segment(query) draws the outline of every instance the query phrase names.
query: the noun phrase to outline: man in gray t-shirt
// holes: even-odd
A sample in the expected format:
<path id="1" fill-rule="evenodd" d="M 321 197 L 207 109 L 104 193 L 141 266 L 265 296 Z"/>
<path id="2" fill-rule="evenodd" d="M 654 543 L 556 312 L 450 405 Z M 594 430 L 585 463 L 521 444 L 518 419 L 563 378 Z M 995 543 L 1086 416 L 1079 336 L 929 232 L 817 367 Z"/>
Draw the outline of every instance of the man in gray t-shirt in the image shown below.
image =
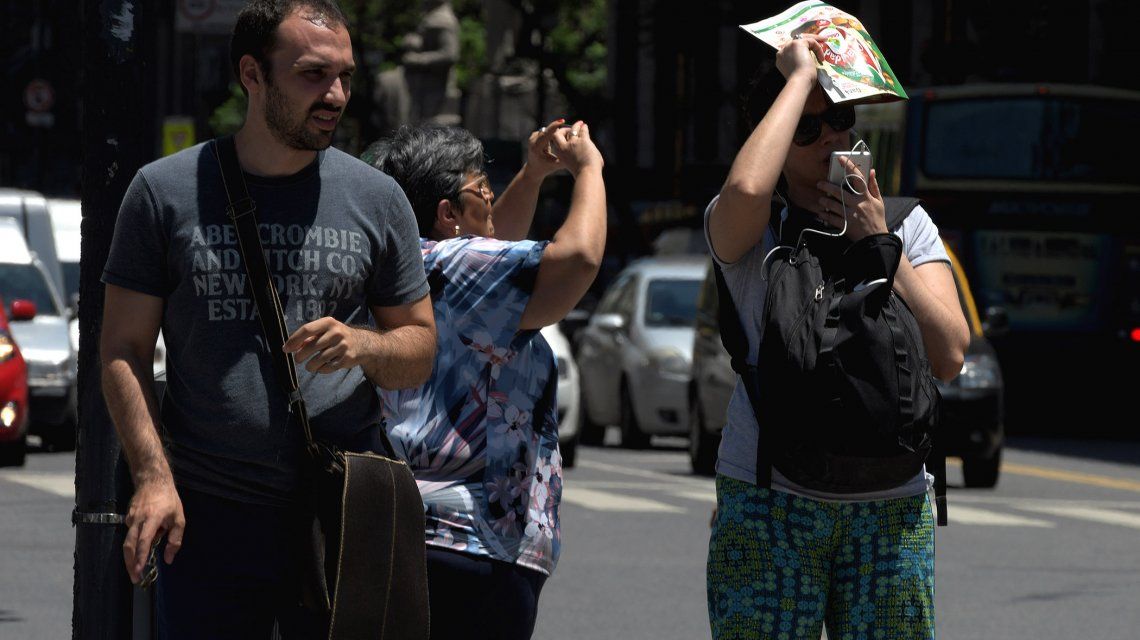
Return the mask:
<path id="1" fill-rule="evenodd" d="M 300 553 L 294 545 L 311 521 L 296 507 L 303 436 L 291 417 L 258 319 L 216 157 L 209 142 L 150 164 L 140 169 L 124 198 L 103 279 L 107 286 L 101 346 L 104 393 L 134 477 L 135 491 L 128 514 L 124 558 L 130 578 L 137 583 L 153 541 L 167 536 L 159 574 L 159 623 L 169 637 L 268 637 L 275 619 L 284 621 L 297 598 Z M 329 146 L 348 97 L 354 62 L 344 17 L 334 4 L 319 0 L 297 3 L 257 0 L 244 9 L 235 28 L 231 57 L 249 102 L 246 122 L 235 138 L 239 160 L 256 212 L 270 274 L 281 300 L 291 350 L 316 434 L 357 451 L 374 448 L 380 437 L 380 408 L 374 385 L 393 390 L 418 386 L 430 375 L 435 346 L 434 324 L 414 215 L 404 194 L 390 177 Z M 150 372 L 154 341 L 161 327 L 167 347 L 167 386 L 159 418 Z"/>

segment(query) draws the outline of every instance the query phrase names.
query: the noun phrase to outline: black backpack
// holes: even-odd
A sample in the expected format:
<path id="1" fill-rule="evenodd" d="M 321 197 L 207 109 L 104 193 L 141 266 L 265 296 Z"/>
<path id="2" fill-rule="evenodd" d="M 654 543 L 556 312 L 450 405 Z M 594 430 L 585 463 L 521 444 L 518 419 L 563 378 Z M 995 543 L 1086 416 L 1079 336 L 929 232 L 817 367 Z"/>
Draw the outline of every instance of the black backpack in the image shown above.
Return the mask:
<path id="1" fill-rule="evenodd" d="M 761 324 L 760 368 L 747 365 L 747 339 L 719 265 L 713 262 L 719 297 L 719 323 L 723 343 L 732 358 L 732 367 L 742 378 L 759 425 L 757 456 L 757 486 L 770 487 L 773 466 L 792 482 L 815 490 L 840 494 L 852 494 L 896 488 L 915 476 L 929 457 L 935 481 L 939 525 L 945 524 L 945 456 L 934 446 L 942 401 L 931 373 L 918 323 L 904 301 L 891 288 L 902 254 L 902 241 L 892 233 L 872 235 L 855 243 L 808 232 L 780 239 L 798 244 L 774 250 L 765 266 L 768 284 Z M 885 198 L 887 227 L 896 230 L 920 201 L 906 198 Z"/>

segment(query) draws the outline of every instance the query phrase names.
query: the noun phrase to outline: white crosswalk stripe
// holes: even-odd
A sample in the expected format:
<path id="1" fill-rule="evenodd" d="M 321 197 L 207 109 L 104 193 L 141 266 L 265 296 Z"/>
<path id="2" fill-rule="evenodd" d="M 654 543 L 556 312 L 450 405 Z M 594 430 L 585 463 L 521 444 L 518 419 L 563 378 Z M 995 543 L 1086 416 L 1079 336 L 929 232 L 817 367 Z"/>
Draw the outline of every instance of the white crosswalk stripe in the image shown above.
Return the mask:
<path id="1" fill-rule="evenodd" d="M 698 502 L 706 502 L 712 504 L 716 503 L 716 491 L 710 486 L 707 490 L 697 489 L 687 489 L 671 490 L 670 494 L 677 497 Z"/>
<path id="2" fill-rule="evenodd" d="M 1140 529 L 1140 514 L 1094 507 L 1066 505 L 1030 504 L 1028 505 L 1018 506 L 1019 509 L 1059 516 L 1122 526 Z"/>
<path id="3" fill-rule="evenodd" d="M 970 507 L 951 504 L 947 508 L 949 521 L 953 524 L 993 526 L 1023 526 L 1030 527 L 1051 528 L 1055 526 L 1052 522 Z"/>
<path id="4" fill-rule="evenodd" d="M 562 502 L 580 506 L 588 509 L 611 512 L 666 513 L 685 513 L 686 509 L 667 504 L 659 501 L 619 493 L 598 491 L 589 489 L 570 487 L 563 487 Z"/>
<path id="5" fill-rule="evenodd" d="M 564 488 L 563 499 L 565 503 L 591 510 L 611 512 L 699 513 L 717 501 L 712 481 L 673 477 L 659 472 L 640 469 L 632 469 L 601 463 L 590 463 L 586 466 L 642 480 L 585 480 L 577 483 L 570 477 Z M 1140 511 L 1140 501 L 1106 501 L 1092 505 L 1076 501 L 978 496 L 964 493 L 949 496 L 949 519 L 954 524 L 970 526 L 1052 528 L 1065 524 L 1064 520 L 1082 520 L 1140 529 Z M 1025 511 L 1062 518 L 1058 520 L 1027 516 Z M 633 494 L 634 492 L 661 496 L 662 501 Z M 678 500 L 685 501 L 683 505 L 669 504 Z"/>
<path id="6" fill-rule="evenodd" d="M 69 498 L 75 498 L 74 475 L 69 473 L 7 472 L 1 472 L 0 480 L 16 483 L 59 496 Z"/>

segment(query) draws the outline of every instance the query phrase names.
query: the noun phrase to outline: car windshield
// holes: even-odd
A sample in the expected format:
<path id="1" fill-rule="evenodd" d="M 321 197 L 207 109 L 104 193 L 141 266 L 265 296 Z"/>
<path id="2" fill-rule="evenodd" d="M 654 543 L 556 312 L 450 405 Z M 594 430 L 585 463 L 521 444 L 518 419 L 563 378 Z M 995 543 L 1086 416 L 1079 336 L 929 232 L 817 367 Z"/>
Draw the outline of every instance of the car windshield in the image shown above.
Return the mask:
<path id="1" fill-rule="evenodd" d="M 31 264 L 0 263 L 0 295 L 8 305 L 19 299 L 30 301 L 35 304 L 39 315 L 62 315 L 56 305 L 41 271 Z"/>
<path id="2" fill-rule="evenodd" d="M 645 326 L 670 327 L 685 327 L 692 326 L 695 320 L 697 299 L 701 284 L 700 280 L 656 279 L 648 283 L 645 312 Z"/>
<path id="3" fill-rule="evenodd" d="M 1135 177 L 1131 165 L 1103 152 L 1104 145 L 1132 127 L 1138 102 L 1120 100 L 1034 96 L 951 100 L 929 104 L 924 125 L 922 156 L 923 171 L 932 178 L 1091 182 L 1100 183 L 1134 183 Z"/>

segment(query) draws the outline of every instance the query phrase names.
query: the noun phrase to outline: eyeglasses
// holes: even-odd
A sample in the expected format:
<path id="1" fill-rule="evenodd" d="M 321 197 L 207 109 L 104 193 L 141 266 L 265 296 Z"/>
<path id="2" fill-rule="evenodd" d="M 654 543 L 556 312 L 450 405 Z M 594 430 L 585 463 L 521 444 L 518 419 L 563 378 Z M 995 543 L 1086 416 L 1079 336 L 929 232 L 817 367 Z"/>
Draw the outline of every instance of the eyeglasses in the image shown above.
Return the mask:
<path id="1" fill-rule="evenodd" d="M 489 183 L 487 175 L 483 174 L 473 181 L 465 185 L 459 189 L 459 193 L 465 192 L 469 192 L 484 199 L 493 199 L 494 193 Z"/>
<path id="2" fill-rule="evenodd" d="M 837 132 L 847 131 L 854 126 L 856 118 L 854 107 L 847 105 L 832 105 L 820 114 L 805 114 L 800 118 L 792 141 L 799 146 L 807 146 L 817 141 L 822 133 L 822 124 L 826 123 L 830 128 Z"/>

